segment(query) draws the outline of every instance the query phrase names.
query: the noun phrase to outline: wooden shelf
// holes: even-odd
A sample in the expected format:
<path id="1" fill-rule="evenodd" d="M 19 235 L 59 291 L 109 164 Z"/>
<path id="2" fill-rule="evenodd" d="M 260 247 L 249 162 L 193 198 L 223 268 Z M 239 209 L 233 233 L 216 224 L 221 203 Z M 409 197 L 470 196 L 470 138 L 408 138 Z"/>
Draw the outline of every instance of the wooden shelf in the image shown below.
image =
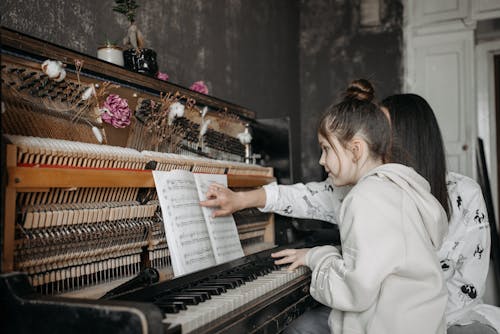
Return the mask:
<path id="1" fill-rule="evenodd" d="M 154 188 L 155 184 L 151 171 L 104 170 L 100 169 L 58 168 L 16 167 L 10 167 L 8 170 L 8 187 L 15 188 L 17 192 L 30 191 L 34 189 L 57 188 L 77 188 L 84 187 L 88 188 L 97 187 L 117 187 Z M 258 187 L 269 183 L 275 181 L 275 177 L 252 175 L 228 175 L 228 185 L 231 187 Z"/>

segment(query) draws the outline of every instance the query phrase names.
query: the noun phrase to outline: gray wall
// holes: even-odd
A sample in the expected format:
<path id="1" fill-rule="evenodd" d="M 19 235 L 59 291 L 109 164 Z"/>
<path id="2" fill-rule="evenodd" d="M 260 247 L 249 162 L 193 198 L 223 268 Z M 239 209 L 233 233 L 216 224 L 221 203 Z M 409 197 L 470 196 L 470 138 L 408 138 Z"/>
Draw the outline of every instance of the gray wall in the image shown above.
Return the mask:
<path id="1" fill-rule="evenodd" d="M 361 15 L 361 3 L 373 3 L 379 1 L 363 0 L 348 1 L 332 0 L 301 0 L 300 13 L 300 56 L 301 110 L 302 162 L 303 181 L 317 180 L 325 176 L 318 162 L 320 155 L 316 131 L 318 119 L 324 110 L 331 104 L 338 100 L 352 80 L 360 78 L 370 79 L 375 88 L 376 98 L 381 99 L 388 95 L 400 92 L 402 85 L 402 28 L 403 8 L 400 0 L 379 0 L 380 24 L 371 26 L 362 25 L 361 22 L 367 22 Z"/>
<path id="2" fill-rule="evenodd" d="M 316 137 L 316 122 L 325 107 L 335 100 L 350 81 L 355 78 L 364 77 L 373 80 L 380 97 L 399 91 L 401 86 L 402 8 L 399 0 L 380 0 L 381 25 L 366 28 L 361 25 L 361 3 L 379 2 L 377 0 L 138 0 L 137 23 L 145 35 L 147 46 L 157 51 L 160 70 L 169 73 L 171 82 L 187 87 L 196 80 L 206 80 L 212 95 L 254 110 L 260 118 L 290 117 L 292 125 L 295 180 L 310 180 L 321 178 L 322 172 L 317 163 L 319 153 Z M 114 0 L 75 0 L 71 1 L 5 0 L 0 2 L 1 25 L 94 56 L 97 48 L 106 38 L 121 41 L 128 24 L 124 17 L 112 11 Z"/>

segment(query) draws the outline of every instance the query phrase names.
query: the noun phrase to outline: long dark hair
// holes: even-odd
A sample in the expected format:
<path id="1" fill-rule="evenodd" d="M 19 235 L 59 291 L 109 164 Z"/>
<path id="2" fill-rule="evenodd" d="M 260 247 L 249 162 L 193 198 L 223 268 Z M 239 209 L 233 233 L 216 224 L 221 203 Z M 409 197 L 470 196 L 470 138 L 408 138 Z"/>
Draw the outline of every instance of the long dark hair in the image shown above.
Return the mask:
<path id="1" fill-rule="evenodd" d="M 430 183 L 431 188 L 431 192 L 437 199 L 443 207 L 449 220 L 450 212 L 449 197 L 446 182 L 446 163 L 445 152 L 441 133 L 434 113 L 432 109 L 425 99 L 415 94 L 400 94 L 387 97 L 380 104 L 388 109 L 390 116 L 393 136 L 392 161 L 412 167 Z"/>
<path id="2" fill-rule="evenodd" d="M 339 141 L 343 147 L 356 135 L 360 136 L 366 141 L 370 151 L 370 155 L 374 158 L 380 158 L 384 162 L 389 160 L 391 144 L 391 131 L 389 122 L 377 104 L 373 102 L 374 96 L 374 90 L 370 82 L 364 79 L 360 79 L 352 82 L 348 87 L 344 95 L 343 101 L 328 108 L 320 120 L 318 129 L 318 133 L 327 139 L 333 134 Z"/>

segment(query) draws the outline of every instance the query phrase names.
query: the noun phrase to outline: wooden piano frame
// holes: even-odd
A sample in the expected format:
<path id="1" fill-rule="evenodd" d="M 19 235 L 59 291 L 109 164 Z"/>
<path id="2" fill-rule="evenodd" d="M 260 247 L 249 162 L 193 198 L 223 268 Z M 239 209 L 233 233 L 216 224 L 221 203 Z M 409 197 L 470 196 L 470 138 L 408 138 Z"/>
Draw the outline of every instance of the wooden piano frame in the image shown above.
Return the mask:
<path id="1" fill-rule="evenodd" d="M 10 272 L 14 270 L 15 233 L 16 217 L 16 194 L 22 192 L 44 191 L 53 188 L 107 187 L 109 188 L 118 187 L 155 188 L 152 172 L 148 170 L 142 171 L 109 170 L 91 169 L 23 167 L 18 167 L 16 161 L 16 146 L 7 144 L 7 170 L 8 176 L 5 194 L 4 231 L 4 241 L 2 253 L 2 272 Z M 275 177 L 247 175 L 234 175 L 228 174 L 228 186 L 236 188 L 248 188 L 261 186 L 275 181 Z M 265 229 L 264 242 L 274 243 L 274 225 L 271 221 Z"/>

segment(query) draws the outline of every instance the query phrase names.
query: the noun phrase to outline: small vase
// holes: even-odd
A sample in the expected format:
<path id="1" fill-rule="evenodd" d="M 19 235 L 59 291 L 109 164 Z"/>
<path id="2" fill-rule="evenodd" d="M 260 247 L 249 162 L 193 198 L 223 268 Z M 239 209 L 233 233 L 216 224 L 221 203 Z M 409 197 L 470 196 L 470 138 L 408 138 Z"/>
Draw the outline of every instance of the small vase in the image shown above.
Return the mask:
<path id="1" fill-rule="evenodd" d="M 112 45 L 110 46 L 103 46 L 98 48 L 97 53 L 97 58 L 120 66 L 124 66 L 123 50 L 120 47 Z"/>
<path id="2" fill-rule="evenodd" d="M 143 48 L 139 49 L 131 48 L 132 49 L 124 50 L 123 55 L 125 64 L 125 68 L 137 72 L 146 74 L 155 77 L 158 71 L 158 67 L 156 57 L 156 52 L 151 49 Z"/>

